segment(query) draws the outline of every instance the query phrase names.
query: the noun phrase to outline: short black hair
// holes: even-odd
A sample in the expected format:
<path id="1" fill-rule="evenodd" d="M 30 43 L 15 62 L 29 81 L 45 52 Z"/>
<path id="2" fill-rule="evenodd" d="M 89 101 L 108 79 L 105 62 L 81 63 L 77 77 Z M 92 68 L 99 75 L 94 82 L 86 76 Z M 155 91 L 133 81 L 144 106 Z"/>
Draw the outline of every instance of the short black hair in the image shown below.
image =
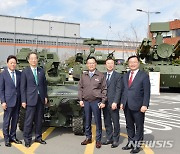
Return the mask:
<path id="1" fill-rule="evenodd" d="M 7 59 L 7 63 L 8 63 L 10 59 L 15 59 L 17 64 L 17 60 L 16 56 L 13 55 L 9 55 Z"/>
<path id="2" fill-rule="evenodd" d="M 129 57 L 128 60 L 128 61 L 132 58 L 137 58 L 138 62 L 140 62 L 140 60 L 138 56 L 134 55 L 133 55 Z"/>
<path id="3" fill-rule="evenodd" d="M 93 56 L 88 56 L 86 60 L 86 64 L 89 59 L 94 59 L 97 64 L 97 61 L 95 57 Z"/>
<path id="4" fill-rule="evenodd" d="M 115 62 L 116 61 L 112 58 L 107 58 L 105 62 L 109 60 L 111 60 Z"/>
<path id="5" fill-rule="evenodd" d="M 27 57 L 28 60 L 30 57 L 30 55 L 35 54 L 38 60 L 38 57 L 37 52 L 30 52 Z"/>

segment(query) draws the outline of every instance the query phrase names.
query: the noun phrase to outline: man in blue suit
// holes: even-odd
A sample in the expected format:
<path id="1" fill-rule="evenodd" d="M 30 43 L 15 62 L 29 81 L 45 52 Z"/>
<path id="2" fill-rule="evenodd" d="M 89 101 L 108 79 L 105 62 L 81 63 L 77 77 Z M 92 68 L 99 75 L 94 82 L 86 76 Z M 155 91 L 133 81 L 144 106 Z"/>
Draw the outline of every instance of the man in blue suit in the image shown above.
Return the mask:
<path id="1" fill-rule="evenodd" d="M 3 110 L 4 110 L 3 125 L 3 133 L 5 142 L 5 146 L 10 147 L 11 147 L 11 142 L 13 142 L 17 144 L 21 144 L 22 142 L 17 139 L 16 136 L 16 131 L 19 113 L 20 108 L 21 104 L 20 85 L 21 72 L 17 71 L 19 70 L 14 70 L 16 69 L 17 59 L 15 56 L 11 55 L 7 57 L 7 69 L 4 70 L 0 75 L 0 98 Z"/>
<path id="2" fill-rule="evenodd" d="M 21 80 L 21 94 L 22 106 L 27 109 L 26 110 L 26 114 L 24 126 L 24 139 L 26 148 L 31 146 L 32 137 L 32 133 L 33 121 L 35 125 L 35 142 L 37 142 L 42 144 L 46 144 L 46 143 L 42 138 L 42 124 L 44 108 L 44 105 L 47 104 L 47 86 L 44 69 L 37 67 L 38 61 L 38 57 L 36 52 L 31 52 L 28 56 L 28 61 L 30 65 L 31 66 L 26 68 L 22 71 Z"/>
<path id="3" fill-rule="evenodd" d="M 130 153 L 138 153 L 141 149 L 140 150 L 141 141 L 143 140 L 144 132 L 144 121 L 145 113 L 149 105 L 150 97 L 150 82 L 148 74 L 140 70 L 139 69 L 140 61 L 138 57 L 136 56 L 132 56 L 128 58 L 128 65 L 130 69 L 127 74 L 124 75 L 123 78 L 124 87 L 121 102 L 121 107 L 124 111 L 125 116 L 126 120 L 126 125 L 128 136 L 128 142 L 126 146 L 121 149 L 126 150 L 127 150 L 131 149 Z"/>
<path id="4" fill-rule="evenodd" d="M 104 121 L 106 130 L 106 136 L 107 140 L 101 144 L 105 145 L 112 144 L 111 147 L 111 148 L 115 148 L 118 146 L 120 131 L 119 115 L 120 99 L 122 87 L 122 82 L 121 75 L 115 71 L 114 72 L 115 67 L 115 63 L 113 59 L 110 58 L 106 60 L 106 63 L 107 73 L 105 73 L 106 80 L 107 86 L 107 99 L 106 103 L 105 108 L 103 108 Z M 113 126 L 112 124 L 113 122 Z"/>

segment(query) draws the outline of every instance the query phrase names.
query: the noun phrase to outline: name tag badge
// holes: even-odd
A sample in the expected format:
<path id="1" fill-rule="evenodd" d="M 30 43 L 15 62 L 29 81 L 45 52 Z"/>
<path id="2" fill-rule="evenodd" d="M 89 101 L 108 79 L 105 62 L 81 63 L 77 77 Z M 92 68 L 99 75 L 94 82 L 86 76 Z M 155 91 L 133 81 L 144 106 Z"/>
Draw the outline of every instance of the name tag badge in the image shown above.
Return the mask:
<path id="1" fill-rule="evenodd" d="M 97 78 L 94 80 L 99 82 L 99 79 Z"/>

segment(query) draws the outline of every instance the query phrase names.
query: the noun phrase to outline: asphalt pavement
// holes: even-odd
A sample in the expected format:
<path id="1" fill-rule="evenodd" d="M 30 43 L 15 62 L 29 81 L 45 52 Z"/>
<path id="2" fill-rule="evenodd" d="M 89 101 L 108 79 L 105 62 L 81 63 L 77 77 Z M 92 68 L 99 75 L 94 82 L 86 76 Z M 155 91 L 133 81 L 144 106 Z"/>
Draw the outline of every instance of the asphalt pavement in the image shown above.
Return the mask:
<path id="1" fill-rule="evenodd" d="M 145 129 L 144 145 L 140 154 L 179 154 L 180 148 L 179 140 L 180 136 L 180 93 L 175 91 L 170 91 L 164 90 L 158 95 L 151 95 L 151 101 L 150 106 L 146 114 L 144 131 Z M 17 133 L 17 138 L 23 141 L 22 145 L 13 144 L 12 147 L 5 147 L 3 138 L 2 129 L 3 110 L 0 106 L 0 154 L 19 154 L 23 153 L 30 154 L 53 154 L 57 153 L 66 154 L 115 154 L 121 153 L 122 154 L 127 154 L 131 151 L 123 151 L 121 148 L 126 145 L 127 141 L 127 135 L 125 125 L 125 121 L 123 111 L 120 111 L 120 118 L 121 130 L 119 146 L 116 148 L 112 149 L 110 145 L 104 146 L 100 149 L 95 149 L 95 141 L 91 144 L 85 146 L 79 145 L 85 138 L 85 136 L 77 136 L 72 133 L 72 129 L 68 128 L 64 128 L 44 127 L 43 130 L 43 137 L 47 143 L 46 145 L 41 145 L 38 143 L 33 143 L 29 149 L 24 146 L 23 136 L 22 132 L 18 128 Z M 93 135 L 93 140 L 95 136 L 95 125 L 92 125 Z M 103 127 L 103 136 L 102 140 L 105 140 L 105 131 Z"/>

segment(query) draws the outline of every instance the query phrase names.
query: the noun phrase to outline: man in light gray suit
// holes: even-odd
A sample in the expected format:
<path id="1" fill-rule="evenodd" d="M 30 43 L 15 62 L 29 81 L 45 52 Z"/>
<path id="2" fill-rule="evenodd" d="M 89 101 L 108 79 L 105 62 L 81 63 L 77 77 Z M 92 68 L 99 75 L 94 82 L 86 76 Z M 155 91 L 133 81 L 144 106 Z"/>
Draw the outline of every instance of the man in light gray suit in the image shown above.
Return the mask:
<path id="1" fill-rule="evenodd" d="M 129 152 L 131 153 L 138 153 L 140 150 L 140 146 L 142 139 L 143 141 L 144 127 L 144 121 L 145 113 L 149 105 L 150 97 L 150 82 L 148 74 L 140 70 L 139 69 L 140 61 L 138 57 L 136 56 L 132 56 L 128 58 L 128 65 L 130 69 L 123 77 L 123 85 L 124 85 L 122 97 L 121 102 L 121 107 L 124 111 L 125 116 L 126 120 L 126 125 L 128 136 L 128 142 L 126 146 L 121 149 L 126 150 L 133 149 Z"/>
<path id="2" fill-rule="evenodd" d="M 106 103 L 105 108 L 103 108 L 104 121 L 106 130 L 106 136 L 107 140 L 101 144 L 105 145 L 112 144 L 111 147 L 112 148 L 116 148 L 119 144 L 119 138 L 120 128 L 119 117 L 119 113 L 120 99 L 122 87 L 122 82 L 121 75 L 115 71 L 114 72 L 115 67 L 115 63 L 113 59 L 110 58 L 106 60 L 106 63 L 107 73 L 105 73 L 107 86 L 107 99 Z M 113 122 L 113 126 L 112 124 Z"/>

